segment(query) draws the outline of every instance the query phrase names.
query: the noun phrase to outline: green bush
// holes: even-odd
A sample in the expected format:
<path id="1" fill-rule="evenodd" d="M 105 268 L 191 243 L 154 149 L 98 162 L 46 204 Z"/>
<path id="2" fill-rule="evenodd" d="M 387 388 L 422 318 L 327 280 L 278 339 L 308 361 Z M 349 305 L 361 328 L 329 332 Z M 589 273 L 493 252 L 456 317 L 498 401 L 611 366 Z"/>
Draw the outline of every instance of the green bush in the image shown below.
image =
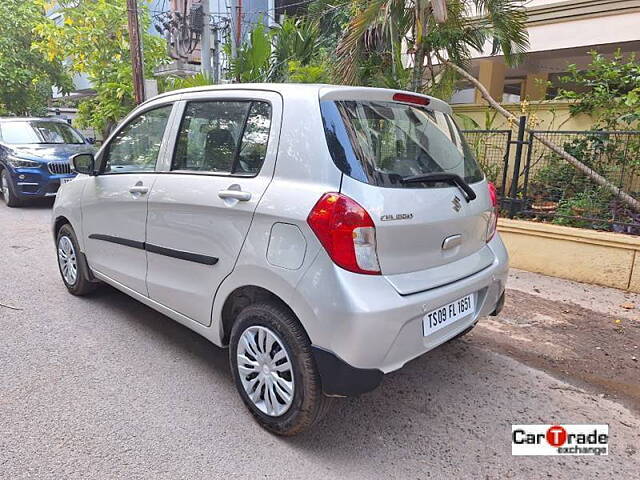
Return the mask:
<path id="1" fill-rule="evenodd" d="M 594 51 L 590 65 L 583 70 L 574 65 L 568 65 L 568 74 L 561 78 L 563 85 L 556 99 L 569 100 L 571 115 L 588 114 L 595 121 L 595 131 L 587 132 L 564 143 L 563 149 L 613 183 L 634 196 L 640 170 L 640 135 L 609 132 L 616 130 L 630 130 L 638 128 L 640 120 L 640 65 L 634 55 L 625 56 L 619 51 L 609 58 Z M 639 233 L 637 228 L 623 223 L 640 223 L 640 214 L 634 213 L 608 190 L 600 187 L 555 154 L 549 153 L 541 159 L 546 162 L 542 168 L 534 169 L 530 179 L 529 192 L 534 201 L 557 202 L 554 223 L 585 228 L 607 229 L 629 233 Z M 596 221 L 576 217 L 590 217 Z"/>
<path id="2" fill-rule="evenodd" d="M 614 196 L 607 190 L 601 188 L 597 188 L 593 190 L 578 192 L 569 198 L 564 199 L 560 201 L 554 218 L 553 223 L 557 224 L 582 228 L 603 229 L 609 229 L 609 223 L 612 219 L 611 205 Z M 574 217 L 583 217 L 581 218 L 572 218 Z"/>
<path id="3" fill-rule="evenodd" d="M 545 163 L 542 167 L 538 168 L 531 177 L 528 193 L 535 201 L 553 202 L 558 204 L 552 223 L 583 228 L 616 230 L 615 221 L 624 222 L 634 221 L 626 209 L 621 208 L 620 203 L 610 191 L 599 186 L 555 154 L 549 152 L 542 159 Z M 635 139 L 627 136 L 615 136 L 602 132 L 585 132 L 586 135 L 571 139 L 563 144 L 563 148 L 585 164 L 616 183 L 632 177 L 635 171 L 634 160 L 628 156 L 633 153 Z"/>

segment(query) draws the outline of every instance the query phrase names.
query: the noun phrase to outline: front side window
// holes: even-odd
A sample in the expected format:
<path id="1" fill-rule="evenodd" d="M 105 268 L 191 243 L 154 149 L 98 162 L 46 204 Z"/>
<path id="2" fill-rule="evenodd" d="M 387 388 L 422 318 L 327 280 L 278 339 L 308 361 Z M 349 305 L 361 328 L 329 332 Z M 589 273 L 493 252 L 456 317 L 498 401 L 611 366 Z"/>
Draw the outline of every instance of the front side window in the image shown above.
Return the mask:
<path id="1" fill-rule="evenodd" d="M 84 144 L 85 142 L 82 136 L 67 124 L 55 121 L 37 120 L 32 121 L 14 121 L 0 122 L 0 139 L 6 143 L 14 145 L 25 144 Z"/>
<path id="2" fill-rule="evenodd" d="M 404 183 L 403 179 L 414 176 L 435 173 L 451 173 L 459 175 L 469 184 L 482 180 L 484 176 L 464 138 L 450 115 L 424 107 L 393 102 L 371 101 L 322 101 L 321 107 L 326 138 L 331 155 L 337 166 L 346 174 L 360 181 L 382 187 L 409 188 L 432 187 L 438 185 L 419 183 Z"/>
<path id="3" fill-rule="evenodd" d="M 271 120 L 271 108 L 268 103 L 257 101 L 205 101 L 188 103 L 181 124 L 171 170 L 254 176 L 258 173 L 265 159 Z"/>
<path id="4" fill-rule="evenodd" d="M 108 145 L 103 169 L 103 173 L 120 173 L 154 171 L 168 119 L 173 105 L 166 105 L 143 113 L 132 120 L 121 130 L 117 134 Z"/>

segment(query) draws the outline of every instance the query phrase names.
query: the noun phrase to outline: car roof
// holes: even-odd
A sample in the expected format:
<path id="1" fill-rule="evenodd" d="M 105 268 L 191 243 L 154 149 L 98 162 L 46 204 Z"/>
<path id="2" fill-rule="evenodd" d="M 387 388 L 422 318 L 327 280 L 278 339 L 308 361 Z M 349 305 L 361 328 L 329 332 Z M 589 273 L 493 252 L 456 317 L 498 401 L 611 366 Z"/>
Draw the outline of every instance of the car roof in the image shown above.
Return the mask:
<path id="1" fill-rule="evenodd" d="M 23 121 L 52 121 L 64 123 L 67 123 L 66 119 L 59 118 L 53 117 L 0 117 L 0 122 Z"/>
<path id="2" fill-rule="evenodd" d="M 178 96 L 185 93 L 232 90 L 259 90 L 276 92 L 284 96 L 294 93 L 303 93 L 319 97 L 349 96 L 353 95 L 356 98 L 365 98 L 370 97 L 374 99 L 388 96 L 395 93 L 404 93 L 428 98 L 431 105 L 434 109 L 451 113 L 451 108 L 447 103 L 437 98 L 408 91 L 380 88 L 354 86 L 323 84 L 279 83 L 235 83 L 229 84 L 209 85 L 176 90 L 164 93 L 145 101 L 142 105 L 164 98 L 169 99 L 174 96 Z"/>

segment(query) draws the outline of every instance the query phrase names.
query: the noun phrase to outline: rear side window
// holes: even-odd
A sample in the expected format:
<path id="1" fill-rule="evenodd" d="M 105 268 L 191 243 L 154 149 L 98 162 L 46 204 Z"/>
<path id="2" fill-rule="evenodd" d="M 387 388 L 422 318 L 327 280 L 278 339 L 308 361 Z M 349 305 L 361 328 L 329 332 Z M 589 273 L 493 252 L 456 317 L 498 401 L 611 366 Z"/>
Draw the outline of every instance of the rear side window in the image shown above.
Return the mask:
<path id="1" fill-rule="evenodd" d="M 265 159 L 271 120 L 271 108 L 268 103 L 257 101 L 207 101 L 188 103 L 180 127 L 171 170 L 254 176 L 258 173 Z"/>
<path id="2" fill-rule="evenodd" d="M 484 176 L 462 134 L 450 115 L 423 107 L 391 102 L 347 101 L 322 101 L 321 106 L 324 128 L 329 150 L 334 161 L 344 174 L 363 182 L 383 187 L 408 188 L 432 187 L 434 184 L 403 183 L 401 179 L 412 176 L 433 173 L 451 173 L 459 175 L 469 184 L 482 180 Z"/>

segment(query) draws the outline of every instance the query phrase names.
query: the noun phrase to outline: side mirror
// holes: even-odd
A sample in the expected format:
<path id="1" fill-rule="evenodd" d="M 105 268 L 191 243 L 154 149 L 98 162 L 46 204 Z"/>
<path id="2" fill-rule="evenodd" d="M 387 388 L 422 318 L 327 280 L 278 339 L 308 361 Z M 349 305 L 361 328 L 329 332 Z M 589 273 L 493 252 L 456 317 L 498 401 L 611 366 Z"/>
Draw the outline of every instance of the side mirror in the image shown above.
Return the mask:
<path id="1" fill-rule="evenodd" d="M 73 169 L 75 171 L 82 174 L 93 175 L 95 171 L 95 159 L 92 153 L 82 153 L 81 154 L 77 154 L 71 157 L 70 162 Z"/>
<path id="2" fill-rule="evenodd" d="M 89 144 L 94 145 L 95 143 L 95 138 L 91 137 L 89 137 L 86 139 Z"/>

